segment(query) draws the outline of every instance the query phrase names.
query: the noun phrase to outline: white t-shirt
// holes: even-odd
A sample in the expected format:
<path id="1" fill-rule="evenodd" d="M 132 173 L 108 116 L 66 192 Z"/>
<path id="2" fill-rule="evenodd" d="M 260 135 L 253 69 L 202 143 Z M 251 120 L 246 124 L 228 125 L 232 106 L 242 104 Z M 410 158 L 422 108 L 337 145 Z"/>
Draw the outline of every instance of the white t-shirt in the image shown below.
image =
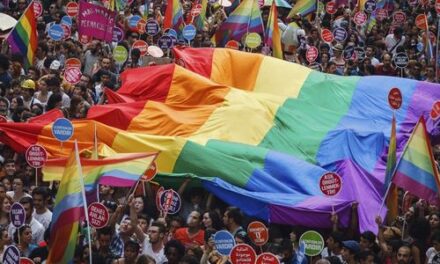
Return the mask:
<path id="1" fill-rule="evenodd" d="M 428 262 L 426 263 L 431 264 L 432 264 L 432 261 L 435 256 L 435 255 L 439 253 L 434 247 L 430 247 L 426 252 L 426 255 Z"/>
<path id="2" fill-rule="evenodd" d="M 49 226 L 50 222 L 51 222 L 53 213 L 49 210 L 46 210 L 46 212 L 42 214 L 37 214 L 34 210 L 33 214 L 33 218 L 34 218 L 43 225 L 43 226 L 46 230 Z"/>
<path id="3" fill-rule="evenodd" d="M 330 256 L 334 256 L 338 257 L 341 261 L 342 262 L 343 262 L 342 255 L 336 255 L 330 252 L 326 246 L 322 251 L 321 254 L 321 258 L 323 258 L 323 259 Z"/>
<path id="4" fill-rule="evenodd" d="M 146 238 L 143 243 L 142 248 L 142 254 L 147 255 L 148 255 L 154 258 L 156 262 L 156 264 L 160 264 L 168 262 L 167 261 L 167 259 L 164 253 L 164 247 L 158 252 L 156 253 L 153 251 L 152 246 L 148 239 Z"/>
<path id="5" fill-rule="evenodd" d="M 388 51 L 392 53 L 394 56 L 397 52 L 397 48 L 405 43 L 405 36 L 402 36 L 399 42 L 394 38 L 394 34 L 390 34 L 386 36 L 385 41 L 386 46 Z"/>
<path id="6" fill-rule="evenodd" d="M 36 220 L 32 217 L 32 219 L 29 225 L 30 225 L 32 232 L 32 239 L 31 243 L 38 245 L 40 243 L 38 242 L 44 241 L 44 234 L 45 230 L 42 224 Z M 8 235 L 12 238 L 16 230 L 16 227 L 13 226 L 12 223 L 11 223 L 8 228 Z"/>

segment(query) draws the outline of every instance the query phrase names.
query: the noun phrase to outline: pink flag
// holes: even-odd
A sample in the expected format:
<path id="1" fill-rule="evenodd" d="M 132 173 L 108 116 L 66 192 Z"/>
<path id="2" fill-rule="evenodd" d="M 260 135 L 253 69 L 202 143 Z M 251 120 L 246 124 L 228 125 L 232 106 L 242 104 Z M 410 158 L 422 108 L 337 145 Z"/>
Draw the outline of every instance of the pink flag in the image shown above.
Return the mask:
<path id="1" fill-rule="evenodd" d="M 110 42 L 112 41 L 113 30 L 115 23 L 115 19 L 116 13 L 107 9 L 107 8 L 85 2 L 86 1 L 81 0 L 79 5 L 78 22 L 78 31 L 79 35 L 84 35 L 94 37 L 94 38 Z"/>

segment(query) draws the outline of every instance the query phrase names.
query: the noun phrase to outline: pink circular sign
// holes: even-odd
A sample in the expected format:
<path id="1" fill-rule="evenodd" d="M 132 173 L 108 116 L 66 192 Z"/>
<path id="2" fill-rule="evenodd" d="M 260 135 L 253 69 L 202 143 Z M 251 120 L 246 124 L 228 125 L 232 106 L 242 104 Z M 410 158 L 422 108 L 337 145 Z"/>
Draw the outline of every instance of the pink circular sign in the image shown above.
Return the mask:
<path id="1" fill-rule="evenodd" d="M 268 242 L 269 236 L 269 232 L 266 226 L 261 222 L 257 221 L 253 221 L 248 225 L 247 232 L 250 238 L 254 244 L 258 246 L 262 246 L 266 244 Z"/>
<path id="2" fill-rule="evenodd" d="M 79 82 L 81 78 L 82 74 L 79 68 L 72 68 L 74 67 L 65 69 L 64 73 L 64 77 L 67 82 L 71 84 L 75 84 Z"/>
<path id="3" fill-rule="evenodd" d="M 367 18 L 367 14 L 365 12 L 359 11 L 360 12 L 356 12 L 356 14 L 355 14 L 353 19 L 356 24 L 358 25 L 362 25 L 366 22 Z"/>
<path id="4" fill-rule="evenodd" d="M 200 4 L 196 4 L 198 5 L 195 5 L 193 9 L 191 11 L 191 15 L 192 17 L 196 17 L 196 16 L 200 15 L 200 14 L 202 10 L 202 5 Z"/>
<path id="5" fill-rule="evenodd" d="M 25 155 L 26 159 L 26 160 L 29 165 L 34 168 L 39 168 L 43 167 L 47 159 L 47 153 L 43 146 L 37 145 L 32 145 L 27 148 Z"/>
<path id="6" fill-rule="evenodd" d="M 315 61 L 317 59 L 318 55 L 318 49 L 315 47 L 312 46 L 308 48 L 306 52 L 306 58 L 309 63 L 311 63 Z"/>
<path id="7" fill-rule="evenodd" d="M 43 7 L 40 1 L 34 1 L 34 13 L 36 18 L 40 17 L 42 15 L 43 11 Z"/>
<path id="8" fill-rule="evenodd" d="M 92 226 L 97 229 L 105 227 L 107 225 L 109 218 L 109 214 L 107 209 L 104 205 L 100 203 L 94 202 L 95 203 L 91 203 L 88 207 L 88 214 L 91 227 Z"/>
<path id="9" fill-rule="evenodd" d="M 333 172 L 328 172 L 321 176 L 319 183 L 321 192 L 325 195 L 328 196 L 334 196 L 338 194 L 341 191 L 342 187 L 342 182 L 341 177 L 337 174 Z"/>

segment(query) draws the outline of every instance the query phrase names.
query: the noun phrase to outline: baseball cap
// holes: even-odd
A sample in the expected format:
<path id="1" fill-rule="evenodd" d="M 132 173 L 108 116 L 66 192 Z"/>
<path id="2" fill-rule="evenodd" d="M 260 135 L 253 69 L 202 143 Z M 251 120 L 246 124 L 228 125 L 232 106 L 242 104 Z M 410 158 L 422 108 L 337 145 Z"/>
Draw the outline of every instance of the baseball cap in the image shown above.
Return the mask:
<path id="1" fill-rule="evenodd" d="M 360 246 L 358 242 L 353 240 L 346 240 L 348 241 L 343 241 L 343 247 L 347 248 L 348 249 L 352 252 L 356 254 L 360 252 Z"/>
<path id="2" fill-rule="evenodd" d="M 29 79 L 27 80 L 26 80 L 21 83 L 21 87 L 27 89 L 33 89 L 34 91 L 35 87 L 35 82 L 33 80 Z"/>
<path id="3" fill-rule="evenodd" d="M 59 69 L 61 65 L 59 61 L 58 60 L 54 60 L 50 65 L 50 69 L 53 70 L 59 70 Z"/>

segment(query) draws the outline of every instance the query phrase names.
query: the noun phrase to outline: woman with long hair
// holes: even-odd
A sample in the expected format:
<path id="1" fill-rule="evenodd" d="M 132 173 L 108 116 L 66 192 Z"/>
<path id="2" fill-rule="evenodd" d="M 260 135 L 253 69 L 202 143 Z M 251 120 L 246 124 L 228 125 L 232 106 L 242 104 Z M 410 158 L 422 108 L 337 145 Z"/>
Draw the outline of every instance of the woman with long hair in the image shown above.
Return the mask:
<path id="1" fill-rule="evenodd" d="M 205 212 L 202 219 L 203 225 L 205 229 L 213 229 L 217 231 L 222 229 L 223 228 L 221 219 L 219 215 L 216 211 L 212 210 L 208 211 L 205 211 Z"/>
<path id="2" fill-rule="evenodd" d="M 5 197 L 1 198 L 0 199 L 0 228 L 3 227 L 8 227 L 8 226 L 10 222 L 10 215 L 11 206 L 13 203 L 12 198 L 6 195 Z"/>
<path id="3" fill-rule="evenodd" d="M 17 246 L 20 250 L 22 257 L 29 257 L 30 253 L 35 249 L 36 249 L 38 245 L 32 244 L 32 230 L 30 226 L 26 224 L 26 225 L 23 226 L 17 229 L 14 234 L 14 241 Z"/>

